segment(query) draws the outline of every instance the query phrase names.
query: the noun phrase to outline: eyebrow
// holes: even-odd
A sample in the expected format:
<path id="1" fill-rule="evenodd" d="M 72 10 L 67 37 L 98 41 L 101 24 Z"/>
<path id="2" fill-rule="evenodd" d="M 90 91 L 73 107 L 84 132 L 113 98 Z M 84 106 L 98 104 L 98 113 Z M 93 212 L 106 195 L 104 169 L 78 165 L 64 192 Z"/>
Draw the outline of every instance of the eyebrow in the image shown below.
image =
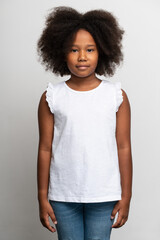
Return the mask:
<path id="1" fill-rule="evenodd" d="M 85 45 L 89 47 L 90 46 L 96 46 L 92 44 L 87 44 L 89 45 Z M 78 47 L 80 45 L 74 45 L 76 44 L 70 46 L 74 47 L 72 46 L 77 46 Z"/>

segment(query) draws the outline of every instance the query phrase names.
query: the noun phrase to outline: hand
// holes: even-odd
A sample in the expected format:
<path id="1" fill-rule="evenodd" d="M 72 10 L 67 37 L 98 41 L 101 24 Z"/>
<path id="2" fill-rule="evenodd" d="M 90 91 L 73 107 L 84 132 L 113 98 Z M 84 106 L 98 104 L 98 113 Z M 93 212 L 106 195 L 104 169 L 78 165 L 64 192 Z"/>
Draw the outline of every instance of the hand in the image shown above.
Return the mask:
<path id="1" fill-rule="evenodd" d="M 57 224 L 56 218 L 53 210 L 49 202 L 47 201 L 49 200 L 43 200 L 45 201 L 41 201 L 39 204 L 39 214 L 40 220 L 43 226 L 47 228 L 49 231 L 54 232 L 56 231 L 56 227 L 55 229 L 54 227 L 50 225 L 49 220 L 49 216 L 55 225 L 56 224 Z"/>
<path id="2" fill-rule="evenodd" d="M 128 218 L 129 210 L 130 200 L 126 199 L 121 198 L 123 199 L 119 201 L 118 201 L 113 210 L 111 215 L 111 219 L 114 219 L 117 212 L 118 212 L 118 216 L 117 220 L 112 226 L 112 228 L 118 228 L 123 226 L 126 222 Z"/>

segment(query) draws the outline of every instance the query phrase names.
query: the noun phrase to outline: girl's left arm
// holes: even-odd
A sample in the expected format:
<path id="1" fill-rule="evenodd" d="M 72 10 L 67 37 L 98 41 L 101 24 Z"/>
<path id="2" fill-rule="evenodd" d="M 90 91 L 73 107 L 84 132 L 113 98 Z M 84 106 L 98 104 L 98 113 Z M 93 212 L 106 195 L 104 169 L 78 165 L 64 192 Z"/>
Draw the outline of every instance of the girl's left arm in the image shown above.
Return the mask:
<path id="1" fill-rule="evenodd" d="M 118 152 L 119 164 L 121 180 L 122 195 L 122 199 L 116 204 L 112 212 L 111 219 L 113 219 L 118 211 L 118 216 L 117 221 L 111 226 L 114 228 L 118 228 L 125 224 L 128 218 L 130 202 L 132 193 L 132 162 L 131 143 L 131 139 L 130 135 L 131 127 L 131 113 L 129 101 L 127 95 L 124 90 L 122 90 L 123 96 L 123 101 L 119 108 L 117 113 L 116 114 L 116 136 Z"/>

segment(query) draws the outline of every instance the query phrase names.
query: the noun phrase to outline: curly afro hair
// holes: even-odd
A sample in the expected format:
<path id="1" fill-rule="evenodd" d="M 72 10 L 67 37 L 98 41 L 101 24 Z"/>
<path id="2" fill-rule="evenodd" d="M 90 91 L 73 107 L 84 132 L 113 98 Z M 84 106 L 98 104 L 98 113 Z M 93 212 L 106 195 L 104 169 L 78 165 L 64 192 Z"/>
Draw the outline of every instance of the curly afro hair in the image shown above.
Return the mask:
<path id="1" fill-rule="evenodd" d="M 50 70 L 57 75 L 70 75 L 70 72 L 65 61 L 65 57 L 67 53 L 67 49 L 68 43 L 71 43 L 76 32 L 80 29 L 84 29 L 89 32 L 92 36 L 97 46 L 98 51 L 99 55 L 97 67 L 96 67 L 95 71 L 98 75 L 111 76 L 114 74 L 117 65 L 120 65 L 120 63 L 123 59 L 122 46 L 121 42 L 124 30 L 120 28 L 118 23 L 115 17 L 110 12 L 103 10 L 92 10 L 87 12 L 83 14 L 74 9 L 70 7 L 61 6 L 59 7 L 55 7 L 53 11 L 47 16 L 46 21 L 46 25 L 38 41 L 37 46 L 37 51 L 40 58 L 41 64 L 45 65 L 45 71 Z"/>

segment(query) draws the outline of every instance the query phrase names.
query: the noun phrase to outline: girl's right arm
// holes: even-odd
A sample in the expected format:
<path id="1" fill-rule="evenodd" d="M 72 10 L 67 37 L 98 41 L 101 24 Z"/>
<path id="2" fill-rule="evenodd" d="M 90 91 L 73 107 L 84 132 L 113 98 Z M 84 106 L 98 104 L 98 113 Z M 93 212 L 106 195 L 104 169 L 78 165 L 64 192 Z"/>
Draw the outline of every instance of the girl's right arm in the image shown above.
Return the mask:
<path id="1" fill-rule="evenodd" d="M 56 230 L 54 227 L 50 226 L 49 220 L 49 216 L 56 225 L 56 219 L 52 208 L 48 200 L 48 191 L 49 177 L 50 163 L 52 151 L 52 141 L 53 137 L 54 121 L 54 116 L 50 111 L 48 104 L 46 100 L 46 92 L 44 92 L 41 97 L 38 109 L 38 113 L 39 135 L 39 145 L 38 149 L 37 170 L 37 184 L 38 190 L 39 212 L 40 220 L 42 224 L 42 225 L 52 232 L 55 232 Z"/>

